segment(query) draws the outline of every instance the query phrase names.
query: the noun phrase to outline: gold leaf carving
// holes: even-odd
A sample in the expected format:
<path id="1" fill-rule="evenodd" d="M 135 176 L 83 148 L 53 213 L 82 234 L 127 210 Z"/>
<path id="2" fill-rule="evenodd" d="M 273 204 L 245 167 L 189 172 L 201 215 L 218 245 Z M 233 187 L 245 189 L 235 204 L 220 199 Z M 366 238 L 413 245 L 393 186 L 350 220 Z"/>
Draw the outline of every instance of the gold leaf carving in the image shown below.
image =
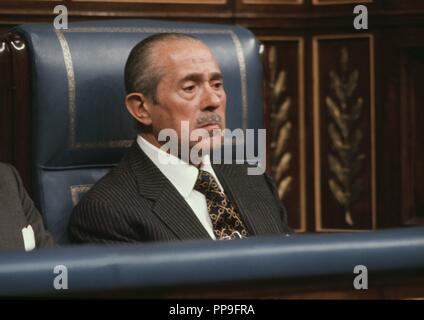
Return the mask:
<path id="1" fill-rule="evenodd" d="M 286 122 L 286 123 L 279 131 L 279 133 L 276 147 L 275 152 L 275 156 L 278 157 L 280 156 L 285 147 L 288 140 L 289 140 L 290 136 L 291 127 L 292 127 L 290 122 Z"/>
<path id="2" fill-rule="evenodd" d="M 276 169 L 275 175 L 275 179 L 279 182 L 281 178 L 283 173 L 285 173 L 289 168 L 290 163 L 291 159 L 291 154 L 289 153 L 285 153 L 281 158 L 279 163 Z"/>
<path id="3" fill-rule="evenodd" d="M 363 99 L 360 96 L 356 101 L 352 107 L 352 121 L 354 121 L 358 120 L 361 114 L 363 105 L 364 103 Z"/>
<path id="4" fill-rule="evenodd" d="M 330 168 L 330 169 L 336 176 L 339 181 L 344 185 L 347 183 L 347 175 L 348 173 L 346 169 L 345 169 L 337 158 L 331 154 L 329 154 L 328 157 Z"/>
<path id="5" fill-rule="evenodd" d="M 343 190 L 337 183 L 334 179 L 330 179 L 329 182 L 329 186 L 333 194 L 339 203 L 343 206 L 345 206 L 347 203 L 347 199 L 346 194 Z"/>
<path id="6" fill-rule="evenodd" d="M 344 138 L 345 137 L 346 137 L 348 133 L 347 134 L 348 129 L 348 125 L 343 117 L 341 112 L 340 112 L 338 107 L 331 97 L 326 97 L 325 101 L 327 106 L 327 108 L 330 114 L 335 121 L 339 128 Z"/>
<path id="7" fill-rule="evenodd" d="M 271 86 L 273 84 L 271 83 L 275 80 L 277 68 L 277 54 L 275 46 L 271 46 L 269 50 L 268 60 L 270 73 L 270 79 L 272 80 L 270 83 Z"/>
<path id="8" fill-rule="evenodd" d="M 280 106 L 279 109 L 278 113 L 276 115 L 275 121 L 278 123 L 284 123 L 288 118 L 288 112 L 291 104 L 291 100 L 290 97 L 287 97 Z"/>
<path id="9" fill-rule="evenodd" d="M 335 98 L 328 96 L 324 99 L 330 116 L 333 121 L 329 123 L 328 129 L 331 145 L 336 154 L 328 153 L 328 164 L 333 177 L 328 179 L 328 184 L 332 194 L 338 203 L 344 208 L 345 214 L 345 222 L 350 226 L 354 226 L 354 221 L 351 209 L 353 205 L 359 198 L 363 187 L 363 182 L 358 177 L 361 171 L 363 160 L 367 157 L 360 153 L 360 148 L 363 137 L 363 133 L 357 121 L 360 119 L 364 103 L 363 98 L 359 97 L 355 98 L 353 96 L 358 85 L 359 78 L 359 74 L 358 70 L 349 71 L 348 65 L 349 61 L 349 54 L 347 48 L 341 49 L 341 73 L 339 74 L 333 70 L 329 71 L 330 87 Z"/>
<path id="10" fill-rule="evenodd" d="M 286 74 L 284 71 L 280 71 L 279 74 L 278 78 L 274 85 L 273 92 L 273 93 L 275 97 L 279 97 L 286 89 L 285 84 L 286 78 Z"/>
<path id="11" fill-rule="evenodd" d="M 348 99 L 351 98 L 354 91 L 357 87 L 359 77 L 359 73 L 358 70 L 355 70 L 350 74 L 349 79 L 345 86 L 346 86 L 345 88 L 346 96 Z"/>
<path id="12" fill-rule="evenodd" d="M 278 68 L 277 50 L 275 46 L 271 46 L 268 51 L 269 77 L 270 104 L 271 152 L 272 174 L 276 181 L 278 188 L 278 193 L 281 200 L 290 190 L 290 185 L 293 178 L 289 175 L 290 165 L 292 154 L 286 151 L 289 140 L 292 124 L 290 120 L 291 97 L 283 95 L 287 89 L 286 85 L 287 77 L 286 71 Z"/>
<path id="13" fill-rule="evenodd" d="M 335 123 L 330 123 L 328 127 L 328 131 L 330 136 L 333 147 L 337 150 L 341 152 L 347 150 L 348 148 L 349 147 L 344 144 L 342 137 L 337 130 L 335 125 L 333 124 Z"/>
<path id="14" fill-rule="evenodd" d="M 290 189 L 292 181 L 292 177 L 290 176 L 288 176 L 282 180 L 279 184 L 278 191 L 278 195 L 280 199 L 283 199 L 286 194 Z"/>

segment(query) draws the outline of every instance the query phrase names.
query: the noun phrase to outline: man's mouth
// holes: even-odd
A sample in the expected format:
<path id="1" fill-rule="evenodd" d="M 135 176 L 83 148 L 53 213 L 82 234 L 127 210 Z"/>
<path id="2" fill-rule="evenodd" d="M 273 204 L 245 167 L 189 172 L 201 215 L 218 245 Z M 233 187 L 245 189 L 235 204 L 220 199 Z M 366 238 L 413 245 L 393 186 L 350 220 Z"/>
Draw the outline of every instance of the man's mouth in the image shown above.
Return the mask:
<path id="1" fill-rule="evenodd" d="M 204 115 L 198 118 L 197 121 L 198 128 L 209 129 L 217 128 L 221 128 L 221 116 L 213 113 L 211 114 Z"/>
<path id="2" fill-rule="evenodd" d="M 220 123 L 218 122 L 208 122 L 206 123 L 201 125 L 199 128 L 207 129 L 220 128 L 221 128 Z"/>

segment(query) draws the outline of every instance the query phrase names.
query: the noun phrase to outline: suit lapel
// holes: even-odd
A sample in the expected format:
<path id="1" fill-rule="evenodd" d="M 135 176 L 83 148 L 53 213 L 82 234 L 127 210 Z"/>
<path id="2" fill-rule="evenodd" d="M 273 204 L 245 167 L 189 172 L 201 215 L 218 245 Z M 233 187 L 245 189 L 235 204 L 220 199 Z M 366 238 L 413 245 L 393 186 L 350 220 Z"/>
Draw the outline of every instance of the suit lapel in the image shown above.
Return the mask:
<path id="1" fill-rule="evenodd" d="M 208 233 L 185 200 L 178 192 L 173 185 L 169 183 L 165 186 L 153 208 L 154 213 L 174 232 L 179 239 L 211 239 Z"/>
<path id="2" fill-rule="evenodd" d="M 246 199 L 245 190 L 246 186 L 240 185 L 237 180 L 237 175 L 234 171 L 235 168 L 234 165 L 213 165 L 214 170 L 224 189 L 225 193 L 236 206 L 243 220 L 247 225 L 247 227 L 251 234 L 257 234 L 258 232 L 256 224 L 254 222 L 254 214 L 250 210 L 248 204 L 251 201 L 255 199 L 253 198 L 247 203 L 245 197 Z"/>
<path id="3" fill-rule="evenodd" d="M 262 198 L 255 188 L 257 186 L 249 184 L 249 179 L 246 178 L 246 172 L 242 172 L 242 170 L 248 170 L 246 166 L 233 164 L 229 165 L 222 164 L 220 165 L 212 165 L 223 187 L 226 194 L 236 205 L 251 234 L 256 235 L 279 232 L 276 224 L 275 217 L 271 214 L 266 202 Z"/>
<path id="4" fill-rule="evenodd" d="M 157 167 L 139 147 L 136 141 L 131 148 L 129 155 L 129 164 L 138 184 L 138 191 L 140 195 L 153 201 L 154 203 L 152 210 L 165 225 L 174 233 L 176 237 L 182 240 L 187 239 L 211 239 L 207 231 L 202 225 L 189 205 L 172 184 L 162 173 Z"/>

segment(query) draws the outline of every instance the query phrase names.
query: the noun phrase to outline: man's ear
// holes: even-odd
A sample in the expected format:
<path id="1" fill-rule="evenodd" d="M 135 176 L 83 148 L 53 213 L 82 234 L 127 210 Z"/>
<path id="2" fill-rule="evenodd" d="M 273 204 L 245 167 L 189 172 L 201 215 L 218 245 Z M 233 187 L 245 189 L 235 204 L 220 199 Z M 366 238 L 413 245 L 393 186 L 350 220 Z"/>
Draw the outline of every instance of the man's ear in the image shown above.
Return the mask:
<path id="1" fill-rule="evenodd" d="M 152 120 L 150 114 L 150 103 L 146 99 L 143 94 L 137 93 L 131 93 L 126 96 L 125 101 L 127 109 L 132 116 L 139 122 L 147 126 L 151 126 Z"/>

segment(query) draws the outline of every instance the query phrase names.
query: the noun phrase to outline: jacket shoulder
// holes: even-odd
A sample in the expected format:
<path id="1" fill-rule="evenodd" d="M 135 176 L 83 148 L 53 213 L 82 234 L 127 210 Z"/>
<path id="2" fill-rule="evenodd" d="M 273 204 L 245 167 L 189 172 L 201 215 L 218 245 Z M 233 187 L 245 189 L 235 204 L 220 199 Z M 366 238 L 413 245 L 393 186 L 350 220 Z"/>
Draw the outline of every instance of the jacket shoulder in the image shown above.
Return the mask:
<path id="1" fill-rule="evenodd" d="M 137 186 L 135 181 L 127 167 L 117 166 L 109 171 L 108 173 L 93 185 L 90 189 L 82 198 L 80 202 L 85 202 L 94 200 L 100 202 L 108 203 L 112 203 L 117 200 L 122 198 L 122 194 L 127 194 L 132 192 L 136 192 Z"/>

